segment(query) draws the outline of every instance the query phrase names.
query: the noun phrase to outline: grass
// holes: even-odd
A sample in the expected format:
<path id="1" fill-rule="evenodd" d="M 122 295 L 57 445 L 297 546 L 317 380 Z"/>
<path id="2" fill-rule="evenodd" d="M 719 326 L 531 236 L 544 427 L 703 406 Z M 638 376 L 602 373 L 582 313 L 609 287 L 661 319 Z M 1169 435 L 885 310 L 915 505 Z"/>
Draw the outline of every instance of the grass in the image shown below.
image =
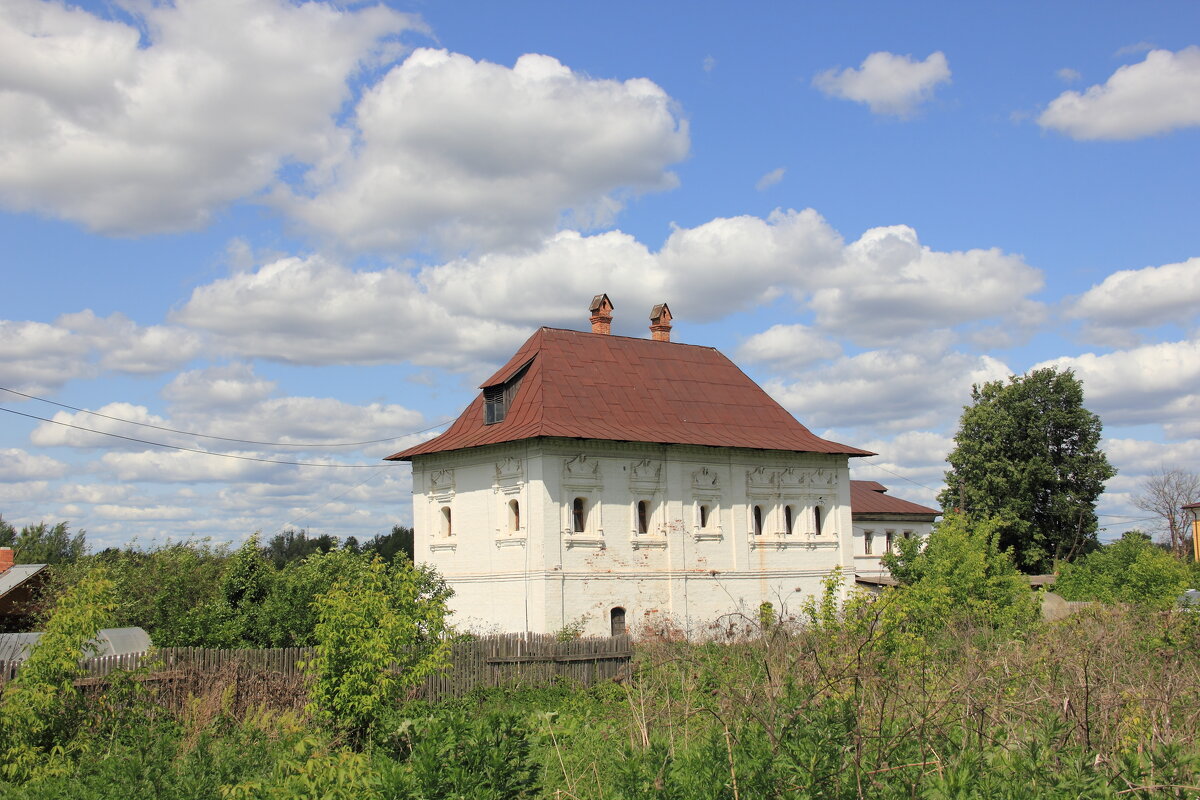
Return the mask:
<path id="1" fill-rule="evenodd" d="M 0 787 L 5 798 L 338 798 L 542 798 L 620 800 L 627 798 L 934 798 L 1196 798 L 1200 782 L 1200 615 L 1101 606 L 1063 621 L 1000 636 L 985 625 L 958 623 L 920 640 L 893 637 L 867 609 L 854 619 L 799 626 L 782 625 L 704 643 L 658 640 L 639 643 L 634 673 L 625 681 L 586 689 L 562 685 L 495 688 L 437 704 L 414 702 L 390 710 L 376 723 L 370 740 L 355 752 L 317 721 L 291 711 L 237 711 L 220 700 L 232 694 L 211 689 L 189 712 L 169 714 L 129 686 L 90 706 L 86 724 L 64 735 L 33 772 Z"/>

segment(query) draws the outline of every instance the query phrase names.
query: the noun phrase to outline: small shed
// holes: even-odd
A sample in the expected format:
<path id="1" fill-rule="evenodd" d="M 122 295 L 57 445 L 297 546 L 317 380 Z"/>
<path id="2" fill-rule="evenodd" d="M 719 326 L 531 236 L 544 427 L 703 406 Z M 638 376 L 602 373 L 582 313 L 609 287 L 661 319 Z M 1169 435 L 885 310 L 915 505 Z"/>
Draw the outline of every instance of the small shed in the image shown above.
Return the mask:
<path id="1" fill-rule="evenodd" d="M 146 652 L 152 648 L 152 642 L 147 632 L 139 627 L 101 629 L 87 647 L 87 657 L 95 657 Z M 29 651 L 42 635 L 39 631 L 29 633 L 0 633 L 0 661 L 20 662 L 28 658 Z"/>

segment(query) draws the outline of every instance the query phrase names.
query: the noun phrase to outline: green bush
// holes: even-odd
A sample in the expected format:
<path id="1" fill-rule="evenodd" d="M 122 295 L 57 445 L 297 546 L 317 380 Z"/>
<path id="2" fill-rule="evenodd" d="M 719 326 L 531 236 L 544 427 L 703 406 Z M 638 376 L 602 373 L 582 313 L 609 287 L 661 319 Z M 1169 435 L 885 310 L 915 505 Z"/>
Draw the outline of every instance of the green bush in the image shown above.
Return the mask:
<path id="1" fill-rule="evenodd" d="M 1152 543 L 1150 537 L 1139 531 L 1130 531 L 1117 540 L 1078 560 L 1061 566 L 1061 573 L 1054 587 L 1056 593 L 1069 600 L 1092 600 L 1110 603 L 1117 602 L 1133 603 L 1153 608 L 1169 608 L 1189 586 L 1193 576 L 1188 564 Z"/>

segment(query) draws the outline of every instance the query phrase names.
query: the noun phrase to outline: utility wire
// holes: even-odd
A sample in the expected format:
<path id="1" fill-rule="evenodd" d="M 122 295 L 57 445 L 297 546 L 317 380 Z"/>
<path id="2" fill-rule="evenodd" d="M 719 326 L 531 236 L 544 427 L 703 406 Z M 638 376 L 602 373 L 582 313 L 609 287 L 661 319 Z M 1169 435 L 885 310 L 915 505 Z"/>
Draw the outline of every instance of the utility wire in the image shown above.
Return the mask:
<path id="1" fill-rule="evenodd" d="M 331 468 L 380 468 L 380 464 L 336 464 L 288 461 L 224 453 L 218 453 L 195 448 L 184 447 L 101 431 L 33 415 L 0 406 L 0 410 L 20 416 L 73 429 L 163 448 L 195 453 L 211 456 L 263 463 L 300 466 Z"/>
<path id="2" fill-rule="evenodd" d="M 358 442 L 336 443 L 290 443 L 270 442 L 232 438 L 187 431 L 130 420 L 80 408 L 45 398 L 24 393 L 1 386 L 0 390 L 25 398 L 38 401 L 74 411 L 132 425 L 195 437 L 236 443 L 278 447 L 314 448 L 321 447 L 352 447 L 387 442 L 430 431 L 440 427 L 451 420 L 446 420 L 424 429 L 388 438 Z"/>
<path id="3" fill-rule="evenodd" d="M 915 485 L 926 489 L 930 491 L 936 491 L 935 489 L 912 479 L 899 473 L 893 471 L 881 465 L 871 462 L 865 458 L 861 461 L 872 467 L 881 470 L 901 479 L 905 480 Z"/>

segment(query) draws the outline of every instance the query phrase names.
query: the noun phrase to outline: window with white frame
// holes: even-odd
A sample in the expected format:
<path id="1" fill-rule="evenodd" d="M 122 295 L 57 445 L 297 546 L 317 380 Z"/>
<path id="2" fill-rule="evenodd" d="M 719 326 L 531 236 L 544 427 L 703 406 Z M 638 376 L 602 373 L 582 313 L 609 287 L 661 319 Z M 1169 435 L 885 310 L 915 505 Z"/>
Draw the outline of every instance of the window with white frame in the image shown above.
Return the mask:
<path id="1" fill-rule="evenodd" d="M 863 539 L 864 547 L 864 555 L 873 555 L 873 550 L 874 530 L 865 530 Z"/>

